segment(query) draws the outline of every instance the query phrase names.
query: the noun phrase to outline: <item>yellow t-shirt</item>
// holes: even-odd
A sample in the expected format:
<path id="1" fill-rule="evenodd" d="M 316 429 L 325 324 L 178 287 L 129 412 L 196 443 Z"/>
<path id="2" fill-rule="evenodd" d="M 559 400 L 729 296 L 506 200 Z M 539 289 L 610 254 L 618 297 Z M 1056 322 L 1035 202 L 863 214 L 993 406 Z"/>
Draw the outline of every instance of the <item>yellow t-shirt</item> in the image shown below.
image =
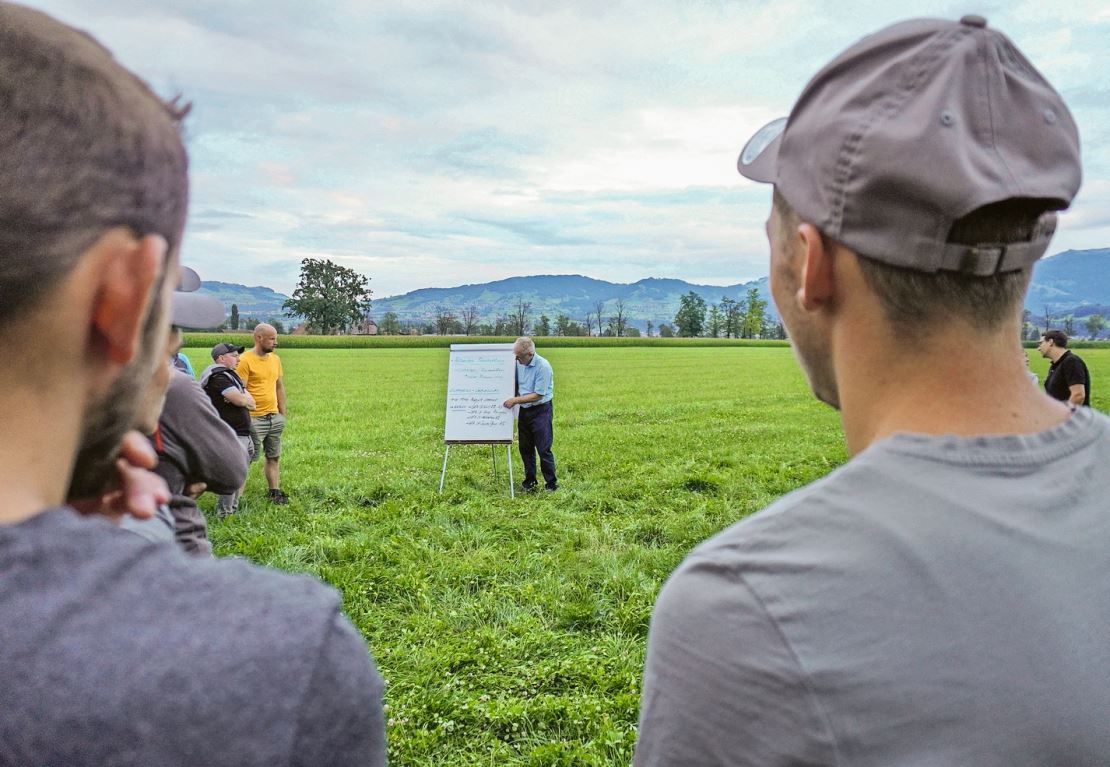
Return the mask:
<path id="1" fill-rule="evenodd" d="M 276 391 L 277 381 L 284 376 L 281 361 L 273 351 L 261 359 L 253 350 L 247 350 L 240 357 L 236 372 L 242 380 L 247 392 L 255 399 L 256 409 L 249 413 L 252 417 L 278 413 Z"/>

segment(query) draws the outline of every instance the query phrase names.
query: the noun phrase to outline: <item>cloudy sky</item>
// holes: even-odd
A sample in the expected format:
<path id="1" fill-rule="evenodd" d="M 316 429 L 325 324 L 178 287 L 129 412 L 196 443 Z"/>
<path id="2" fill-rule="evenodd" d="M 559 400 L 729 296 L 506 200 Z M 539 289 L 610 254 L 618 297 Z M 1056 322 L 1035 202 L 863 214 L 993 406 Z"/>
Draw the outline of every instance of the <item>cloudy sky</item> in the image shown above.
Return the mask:
<path id="1" fill-rule="evenodd" d="M 163 95 L 182 94 L 195 105 L 187 127 L 194 186 L 184 257 L 204 278 L 293 291 L 303 257 L 328 258 L 368 275 L 376 296 L 531 274 L 577 273 L 624 283 L 653 275 L 723 285 L 766 275 L 762 227 L 770 193 L 738 176 L 734 161 L 745 139 L 767 120 L 786 114 L 810 74 L 861 36 L 902 17 L 980 14 L 1007 33 L 1060 90 L 1074 112 L 1083 141 L 1085 182 L 1050 251 L 1110 246 L 1110 6 L 1103 0 L 937 3 L 801 0 L 726 2 L 722 0 L 435 0 L 407 2 L 380 0 L 33 0 L 29 3 L 94 34 Z"/>

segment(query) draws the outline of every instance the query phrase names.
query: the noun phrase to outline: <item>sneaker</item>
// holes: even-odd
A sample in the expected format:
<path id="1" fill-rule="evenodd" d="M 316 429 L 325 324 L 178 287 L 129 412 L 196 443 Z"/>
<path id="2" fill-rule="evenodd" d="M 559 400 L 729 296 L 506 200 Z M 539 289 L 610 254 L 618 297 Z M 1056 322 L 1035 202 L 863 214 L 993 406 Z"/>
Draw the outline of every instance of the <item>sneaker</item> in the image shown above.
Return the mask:
<path id="1" fill-rule="evenodd" d="M 557 489 L 557 485 L 553 486 L 545 486 L 544 490 L 549 493 L 551 492 L 555 492 Z"/>
<path id="2" fill-rule="evenodd" d="M 537 484 L 534 482 L 530 483 L 523 483 L 521 488 L 522 492 L 527 493 L 533 493 L 537 491 Z"/>
<path id="3" fill-rule="evenodd" d="M 280 505 L 284 505 L 289 503 L 289 498 L 281 489 L 269 489 L 268 499 L 272 503 Z"/>

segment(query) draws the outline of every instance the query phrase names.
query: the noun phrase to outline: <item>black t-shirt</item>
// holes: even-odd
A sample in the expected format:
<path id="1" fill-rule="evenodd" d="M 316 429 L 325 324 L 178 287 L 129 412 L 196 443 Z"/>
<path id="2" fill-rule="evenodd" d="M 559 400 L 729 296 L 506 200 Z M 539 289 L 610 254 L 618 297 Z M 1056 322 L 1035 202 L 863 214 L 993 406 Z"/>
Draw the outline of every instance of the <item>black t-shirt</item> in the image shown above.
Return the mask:
<path id="1" fill-rule="evenodd" d="M 244 385 L 236 372 L 227 368 L 223 368 L 212 373 L 205 383 L 205 391 L 211 400 L 222 420 L 232 427 L 238 436 L 250 436 L 250 416 L 247 408 L 235 405 L 225 399 L 221 393 L 230 388 L 234 388 L 241 392 L 245 391 Z"/>
<path id="2" fill-rule="evenodd" d="M 1090 395 L 1090 379 L 1089 372 L 1084 362 L 1070 351 L 1066 351 L 1056 362 L 1051 364 L 1048 374 L 1045 380 L 1045 391 L 1054 398 L 1061 401 L 1067 401 L 1070 396 L 1070 386 L 1081 383 L 1084 387 L 1085 394 L 1083 405 L 1089 405 Z"/>

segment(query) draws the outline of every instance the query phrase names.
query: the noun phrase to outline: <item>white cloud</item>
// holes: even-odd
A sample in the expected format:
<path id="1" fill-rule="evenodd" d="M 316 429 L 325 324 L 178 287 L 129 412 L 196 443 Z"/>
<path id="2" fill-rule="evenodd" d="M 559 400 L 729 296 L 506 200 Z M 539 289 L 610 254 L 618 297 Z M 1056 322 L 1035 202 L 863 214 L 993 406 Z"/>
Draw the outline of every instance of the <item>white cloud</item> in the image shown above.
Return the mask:
<path id="1" fill-rule="evenodd" d="M 904 1 L 853 0 L 834 6 L 812 0 L 757 2 L 645 0 L 599 3 L 588 0 L 436 0 L 428 2 L 333 0 L 321 7 L 293 0 L 98 0 L 30 0 L 33 4 L 95 34 L 131 67 L 167 94 L 181 91 L 196 104 L 187 129 L 193 166 L 193 212 L 184 252 L 204 276 L 291 291 L 302 257 L 329 257 L 366 271 L 377 295 L 531 273 L 576 272 L 619 281 L 666 275 L 722 284 L 751 279 L 767 272 L 762 226 L 770 194 L 736 175 L 735 156 L 751 131 L 787 111 L 809 76 L 841 49 L 884 24 L 920 13 L 920 4 Z M 1101 212 L 1110 208 L 1110 105 L 1104 95 L 1110 72 L 1103 51 L 1110 28 L 1110 10 L 1102 0 L 1055 4 L 1029 0 L 1008 5 L 988 0 L 978 11 L 1007 33 L 1069 99 L 1084 140 L 1086 182 L 1073 210 L 1064 215 L 1056 244 L 1062 248 L 1110 245 L 1110 226 Z M 953 4 L 932 10 L 952 18 L 968 11 Z"/>

